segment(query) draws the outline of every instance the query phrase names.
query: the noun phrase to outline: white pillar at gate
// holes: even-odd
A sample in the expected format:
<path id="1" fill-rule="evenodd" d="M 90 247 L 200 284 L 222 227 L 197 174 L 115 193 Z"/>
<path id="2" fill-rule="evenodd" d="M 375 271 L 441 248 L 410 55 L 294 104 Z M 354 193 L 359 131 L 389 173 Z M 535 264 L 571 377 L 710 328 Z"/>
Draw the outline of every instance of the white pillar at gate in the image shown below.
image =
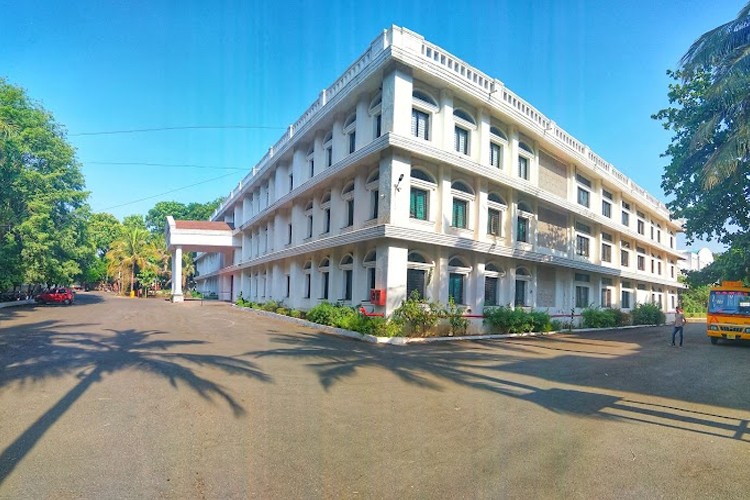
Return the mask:
<path id="1" fill-rule="evenodd" d="M 182 246 L 176 246 L 174 251 L 173 258 L 172 288 L 172 302 L 183 302 L 184 298 L 182 290 Z"/>

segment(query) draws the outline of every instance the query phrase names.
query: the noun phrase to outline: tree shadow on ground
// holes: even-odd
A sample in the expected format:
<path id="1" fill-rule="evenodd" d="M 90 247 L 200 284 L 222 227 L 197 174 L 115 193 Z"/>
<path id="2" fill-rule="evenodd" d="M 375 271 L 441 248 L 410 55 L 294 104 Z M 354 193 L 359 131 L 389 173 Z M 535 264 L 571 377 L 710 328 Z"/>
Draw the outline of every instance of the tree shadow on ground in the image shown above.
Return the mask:
<path id="1" fill-rule="evenodd" d="M 681 388 L 679 379 L 663 381 L 657 375 L 661 370 L 679 366 L 680 359 L 671 360 L 666 366 L 655 363 L 654 356 L 644 358 L 638 335 L 587 337 L 575 336 L 505 341 L 448 343 L 404 347 L 380 346 L 315 334 L 273 335 L 273 342 L 283 346 L 275 349 L 245 353 L 257 357 L 286 357 L 307 361 L 307 366 L 315 372 L 323 388 L 328 391 L 366 367 L 375 367 L 386 370 L 406 382 L 428 390 L 447 391 L 452 383 L 533 403 L 555 413 L 614 420 L 624 420 L 680 429 L 698 433 L 750 442 L 749 415 L 743 416 L 729 410 L 725 415 L 700 410 L 687 403 L 717 405 L 709 389 L 700 394 L 711 394 L 711 398 L 697 395 L 689 387 Z M 731 398 L 719 398 L 722 407 L 747 410 L 749 402 Z M 686 405 L 653 403 L 653 396 L 675 399 L 677 393 Z"/>
<path id="2" fill-rule="evenodd" d="M 0 485 L 59 418 L 94 384 L 102 381 L 104 376 L 129 369 L 144 371 L 167 380 L 174 389 L 181 383 L 206 400 L 222 399 L 237 417 L 244 414 L 245 410 L 221 384 L 196 374 L 195 367 L 209 367 L 218 369 L 227 374 L 243 376 L 269 383 L 272 379 L 250 361 L 234 356 L 182 352 L 174 350 L 189 346 L 207 346 L 209 342 L 198 340 L 172 340 L 159 338 L 161 331 L 109 330 L 112 334 L 88 333 L 66 333 L 54 331 L 60 323 L 45 321 L 0 333 L 0 388 L 13 384 L 23 385 L 74 374 L 78 380 L 77 384 L 40 417 L 0 454 Z M 64 324 L 65 329 L 82 329 L 90 325 L 76 325 Z"/>

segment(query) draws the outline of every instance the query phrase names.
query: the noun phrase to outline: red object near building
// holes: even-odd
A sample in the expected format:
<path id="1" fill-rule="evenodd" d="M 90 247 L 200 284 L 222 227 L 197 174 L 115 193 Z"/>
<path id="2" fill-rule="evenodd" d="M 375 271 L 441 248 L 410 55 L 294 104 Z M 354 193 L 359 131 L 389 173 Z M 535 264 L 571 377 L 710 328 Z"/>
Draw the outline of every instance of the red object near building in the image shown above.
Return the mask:
<path id="1" fill-rule="evenodd" d="M 386 294 L 385 290 L 381 289 L 371 289 L 370 294 L 370 301 L 373 305 L 380 306 L 385 306 L 386 302 Z"/>

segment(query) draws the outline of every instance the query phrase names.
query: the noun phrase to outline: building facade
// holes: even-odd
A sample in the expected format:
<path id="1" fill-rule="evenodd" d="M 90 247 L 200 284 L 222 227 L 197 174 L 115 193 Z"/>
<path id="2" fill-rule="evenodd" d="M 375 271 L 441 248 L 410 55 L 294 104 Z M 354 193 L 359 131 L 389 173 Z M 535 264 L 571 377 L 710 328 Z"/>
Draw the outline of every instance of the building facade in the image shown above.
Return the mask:
<path id="1" fill-rule="evenodd" d="M 681 226 L 671 220 L 667 207 L 503 85 L 411 31 L 394 26 L 384 31 L 332 86 L 326 89 L 227 197 L 212 218 L 233 225 L 234 253 L 202 253 L 197 257 L 198 289 L 215 292 L 228 301 L 241 295 L 252 301 L 278 300 L 293 308 L 308 309 L 323 300 L 364 306 L 389 315 L 412 291 L 445 304 L 450 297 L 479 315 L 485 306 L 514 304 L 565 315 L 593 304 L 630 309 L 638 303 L 655 302 L 667 313 L 676 306 L 678 293 L 676 235 Z"/>

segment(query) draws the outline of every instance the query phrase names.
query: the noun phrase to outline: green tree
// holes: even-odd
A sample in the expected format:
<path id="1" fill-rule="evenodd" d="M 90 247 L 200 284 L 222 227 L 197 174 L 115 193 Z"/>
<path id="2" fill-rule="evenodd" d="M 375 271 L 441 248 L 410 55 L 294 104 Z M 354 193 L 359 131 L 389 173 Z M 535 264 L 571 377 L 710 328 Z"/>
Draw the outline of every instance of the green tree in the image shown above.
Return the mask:
<path id="1" fill-rule="evenodd" d="M 107 254 L 110 272 L 117 272 L 129 277 L 129 290 L 134 291 L 135 276 L 141 271 L 152 270 L 157 267 L 153 264 L 156 253 L 153 244 L 150 240 L 150 233 L 144 228 L 133 226 L 125 226 L 121 237 L 113 242 L 111 248 Z"/>
<path id="2" fill-rule="evenodd" d="M 154 207 L 150 209 L 145 217 L 146 227 L 153 233 L 164 233 L 166 228 L 166 217 L 170 215 L 176 219 L 185 220 L 209 220 L 213 213 L 219 205 L 223 198 L 218 198 L 210 202 L 202 203 L 192 202 L 186 205 L 182 203 L 174 201 L 164 201 L 156 203 Z"/>
<path id="3" fill-rule="evenodd" d="M 89 237 L 94 248 L 98 256 L 104 256 L 108 252 L 113 241 L 120 237 L 123 227 L 119 220 L 112 214 L 102 212 L 102 213 L 92 213 L 88 222 L 88 227 Z"/>
<path id="4" fill-rule="evenodd" d="M 0 263 L 0 289 L 23 283 L 70 283 L 81 274 L 81 261 L 88 258 L 84 232 L 87 213 L 85 203 L 88 193 L 84 191 L 84 181 L 72 147 L 67 143 L 63 129 L 45 109 L 30 100 L 23 90 L 0 78 Z"/>
<path id="5" fill-rule="evenodd" d="M 705 93 L 705 103 L 712 111 L 709 119 L 696 130 L 692 138 L 692 149 L 698 152 L 707 144 L 714 145 L 703 166 L 703 178 L 707 187 L 713 187 L 730 179 L 737 170 L 746 169 L 750 149 L 750 2 L 741 9 L 736 18 L 705 33 L 693 43 L 681 61 L 683 76 L 690 78 L 709 69 L 712 83 Z M 718 132 L 723 136 L 721 142 L 713 144 L 713 138 Z"/>
<path id="6" fill-rule="evenodd" d="M 689 243 L 696 238 L 716 239 L 730 246 L 746 246 L 749 242 L 746 232 L 750 226 L 750 169 L 748 151 L 750 135 L 750 57 L 750 3 L 741 10 L 736 19 L 704 34 L 692 45 L 681 61 L 681 69 L 667 72 L 677 82 L 670 85 L 668 97 L 671 107 L 659 111 L 653 117 L 662 121 L 665 128 L 675 133 L 664 156 L 671 157 L 671 162 L 666 168 L 662 178 L 662 186 L 666 194 L 675 196 L 669 205 L 675 216 L 686 220 L 685 233 Z"/>

